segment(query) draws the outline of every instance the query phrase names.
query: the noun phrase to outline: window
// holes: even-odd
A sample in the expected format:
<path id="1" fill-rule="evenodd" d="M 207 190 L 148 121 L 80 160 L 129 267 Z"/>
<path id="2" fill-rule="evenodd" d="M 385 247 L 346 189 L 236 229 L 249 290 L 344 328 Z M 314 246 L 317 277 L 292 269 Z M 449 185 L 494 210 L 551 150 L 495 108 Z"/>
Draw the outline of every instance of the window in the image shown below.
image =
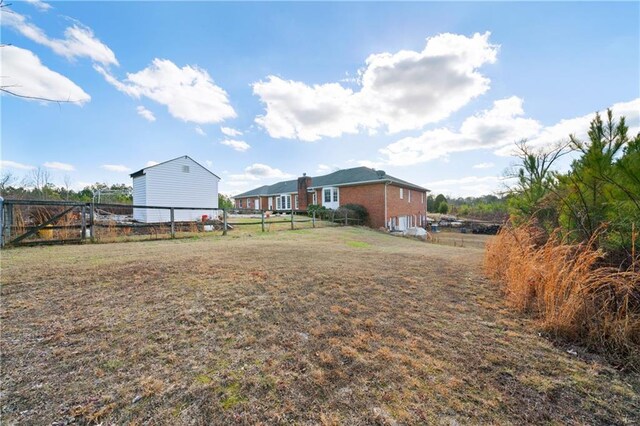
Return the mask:
<path id="1" fill-rule="evenodd" d="M 334 188 L 333 191 L 333 202 L 338 202 L 338 188 Z"/>
<path id="2" fill-rule="evenodd" d="M 331 201 L 331 189 L 329 188 L 325 189 L 324 190 L 324 202 L 326 203 L 330 203 Z"/>
<path id="3" fill-rule="evenodd" d="M 242 200 L 241 198 L 238 202 L 239 206 L 239 208 L 242 208 Z"/>
<path id="4" fill-rule="evenodd" d="M 187 173 L 191 172 L 190 171 L 189 166 L 185 165 L 183 165 L 182 168 L 182 172 Z"/>
<path id="5" fill-rule="evenodd" d="M 400 188 L 399 191 L 400 199 L 403 199 L 404 197 L 403 188 Z"/>
<path id="6" fill-rule="evenodd" d="M 424 193 L 421 193 L 421 203 L 424 203 Z"/>
<path id="7" fill-rule="evenodd" d="M 277 197 L 276 198 L 276 210 L 287 210 L 291 209 L 291 195 L 283 194 Z"/>
<path id="8" fill-rule="evenodd" d="M 296 210 L 299 209 L 299 202 L 298 195 L 295 195 L 295 208 Z"/>
<path id="9" fill-rule="evenodd" d="M 411 203 L 411 190 L 408 190 L 408 202 Z"/>
<path id="10" fill-rule="evenodd" d="M 314 205 L 317 204 L 317 193 L 314 189 L 313 194 L 313 203 Z"/>

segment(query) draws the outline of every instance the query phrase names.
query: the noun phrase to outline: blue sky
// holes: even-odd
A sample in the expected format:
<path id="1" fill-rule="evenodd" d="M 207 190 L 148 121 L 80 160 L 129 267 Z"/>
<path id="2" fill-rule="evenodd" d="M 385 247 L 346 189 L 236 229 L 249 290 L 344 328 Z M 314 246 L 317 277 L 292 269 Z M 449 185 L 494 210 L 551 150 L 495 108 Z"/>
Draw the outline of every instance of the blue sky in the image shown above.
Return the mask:
<path id="1" fill-rule="evenodd" d="M 48 169 L 55 184 L 62 184 L 66 175 L 77 189 L 92 182 L 130 183 L 129 173 L 153 163 L 188 154 L 222 177 L 221 192 L 231 194 L 303 174 L 316 175 L 363 164 L 449 195 L 460 196 L 488 194 L 501 188 L 501 174 L 515 160 L 510 155 L 515 141 L 525 138 L 541 149 L 574 133 L 583 137 L 593 112 L 614 106 L 614 113 L 626 115 L 634 133 L 640 126 L 640 3 L 344 3 L 86 2 L 32 2 L 15 2 L 1 16 L 2 58 L 2 86 L 17 94 L 73 101 L 59 104 L 2 95 L 2 169 L 20 177 L 36 166 Z"/>

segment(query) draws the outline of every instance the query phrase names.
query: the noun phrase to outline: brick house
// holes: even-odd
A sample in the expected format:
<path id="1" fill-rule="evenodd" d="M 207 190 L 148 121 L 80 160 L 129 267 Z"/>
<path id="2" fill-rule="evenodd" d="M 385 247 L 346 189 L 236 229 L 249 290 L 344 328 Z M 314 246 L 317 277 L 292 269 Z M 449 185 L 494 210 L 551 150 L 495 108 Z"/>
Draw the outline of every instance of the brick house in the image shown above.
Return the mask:
<path id="1" fill-rule="evenodd" d="M 428 189 L 388 175 L 384 171 L 363 167 L 357 167 L 337 171 L 323 176 L 311 177 L 304 175 L 296 180 L 283 181 L 270 185 L 265 185 L 235 196 L 235 207 L 239 209 L 282 211 L 305 211 L 310 204 L 320 205 L 330 209 L 335 209 L 346 204 L 359 204 L 364 206 L 369 214 L 370 226 L 374 228 L 384 227 L 388 229 L 402 230 L 414 226 L 421 226 L 425 224 Z"/>

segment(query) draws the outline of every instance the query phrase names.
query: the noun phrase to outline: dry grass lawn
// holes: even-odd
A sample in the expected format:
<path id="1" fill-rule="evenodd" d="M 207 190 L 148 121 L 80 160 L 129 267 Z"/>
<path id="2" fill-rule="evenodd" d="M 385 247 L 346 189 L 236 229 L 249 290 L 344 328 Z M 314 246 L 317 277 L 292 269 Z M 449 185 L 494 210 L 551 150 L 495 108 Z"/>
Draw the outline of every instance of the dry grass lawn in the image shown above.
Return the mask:
<path id="1" fill-rule="evenodd" d="M 110 424 L 456 424 L 634 424 L 640 414 L 640 377 L 624 375 L 592 356 L 572 355 L 539 335 L 533 323 L 507 308 L 497 286 L 481 277 L 482 249 L 429 244 L 357 228 L 324 228 L 263 234 L 166 241 L 15 249 L 2 252 L 2 363 L 0 404 L 3 424 L 99 423 Z"/>

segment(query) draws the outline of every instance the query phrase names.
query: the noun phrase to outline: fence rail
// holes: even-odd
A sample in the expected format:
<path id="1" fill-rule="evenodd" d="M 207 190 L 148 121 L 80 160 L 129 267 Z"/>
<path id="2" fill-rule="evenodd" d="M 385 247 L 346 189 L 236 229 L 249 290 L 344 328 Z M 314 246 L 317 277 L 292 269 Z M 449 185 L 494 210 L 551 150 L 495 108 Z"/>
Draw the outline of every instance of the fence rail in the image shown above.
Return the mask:
<path id="1" fill-rule="evenodd" d="M 45 200 L 19 200 L 15 199 L 3 200 L 0 196 L 0 246 L 79 243 L 90 241 L 115 240 L 120 237 L 176 238 L 178 233 L 189 236 L 195 232 L 220 231 L 225 235 L 237 227 L 257 227 L 262 233 L 270 230 L 272 225 L 291 224 L 287 228 L 294 229 L 298 226 L 357 225 L 362 223 L 358 218 L 349 217 L 348 210 L 341 214 L 331 211 L 319 217 L 315 211 L 309 212 L 302 210 L 284 210 L 280 211 L 243 209 L 219 209 L 215 207 L 155 206 L 125 204 Z M 157 221 L 142 221 L 134 219 L 137 209 L 142 209 L 146 212 L 155 212 Z"/>

